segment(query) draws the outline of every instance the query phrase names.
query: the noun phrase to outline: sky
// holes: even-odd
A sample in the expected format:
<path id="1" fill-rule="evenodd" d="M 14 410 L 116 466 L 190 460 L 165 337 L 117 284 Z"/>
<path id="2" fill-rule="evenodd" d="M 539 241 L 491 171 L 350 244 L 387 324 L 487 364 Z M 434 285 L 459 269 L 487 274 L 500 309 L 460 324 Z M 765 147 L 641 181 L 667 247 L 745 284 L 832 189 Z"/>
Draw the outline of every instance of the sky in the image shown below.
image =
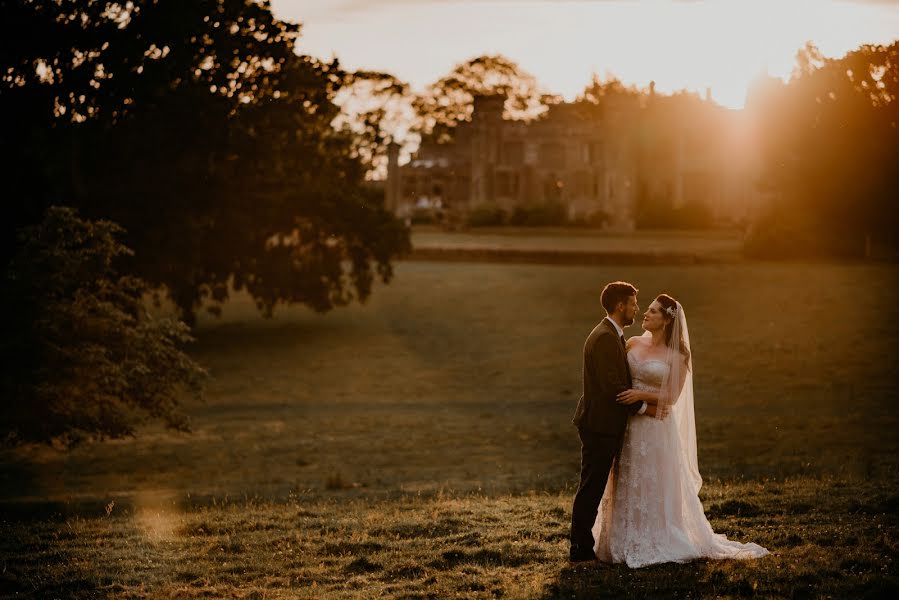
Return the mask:
<path id="1" fill-rule="evenodd" d="M 479 55 L 502 53 L 536 77 L 546 90 L 573 100 L 589 82 L 594 73 L 605 79 L 613 75 L 628 83 L 646 86 L 652 80 L 663 93 L 686 88 L 703 93 L 708 89 L 715 101 L 733 108 L 742 107 L 750 80 L 762 73 L 787 78 L 795 63 L 795 52 L 807 41 L 812 41 L 828 56 L 839 56 L 863 43 L 888 43 L 899 38 L 899 0 L 271 0 L 276 17 L 303 24 L 298 52 L 326 59 L 336 56 L 344 68 L 386 71 L 406 81 L 419 90 L 449 72 L 456 64 Z"/>

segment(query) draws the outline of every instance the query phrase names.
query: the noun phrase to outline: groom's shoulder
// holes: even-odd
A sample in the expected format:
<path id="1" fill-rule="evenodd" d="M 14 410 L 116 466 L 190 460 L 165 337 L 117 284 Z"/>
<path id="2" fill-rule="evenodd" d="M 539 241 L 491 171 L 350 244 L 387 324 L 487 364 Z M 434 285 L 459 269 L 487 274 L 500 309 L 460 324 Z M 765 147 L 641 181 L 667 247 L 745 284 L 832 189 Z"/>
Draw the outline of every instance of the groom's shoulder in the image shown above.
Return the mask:
<path id="1" fill-rule="evenodd" d="M 611 327 L 607 324 L 605 318 L 595 325 L 595 326 L 591 332 L 590 337 L 611 333 Z"/>

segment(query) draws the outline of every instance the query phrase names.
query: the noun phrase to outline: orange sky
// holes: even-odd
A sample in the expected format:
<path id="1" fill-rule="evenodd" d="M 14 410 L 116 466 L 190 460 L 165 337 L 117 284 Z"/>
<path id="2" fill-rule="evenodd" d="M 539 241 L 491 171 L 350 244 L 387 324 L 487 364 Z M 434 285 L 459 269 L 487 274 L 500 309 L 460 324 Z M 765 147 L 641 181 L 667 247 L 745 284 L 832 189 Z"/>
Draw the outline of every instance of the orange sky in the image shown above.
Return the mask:
<path id="1" fill-rule="evenodd" d="M 591 73 L 614 75 L 627 82 L 643 85 L 654 79 L 660 91 L 711 89 L 714 99 L 728 107 L 742 107 L 748 82 L 761 71 L 785 78 L 793 67 L 795 52 L 807 39 L 816 43 L 826 55 L 840 55 L 862 43 L 887 43 L 899 38 L 899 0 L 361 0 L 271 0 L 276 16 L 304 24 L 299 51 L 326 59 L 335 54 L 346 68 L 383 70 L 394 74 L 420 88 L 448 72 L 457 63 L 483 53 L 502 53 L 517 61 L 549 90 L 572 100 L 590 80 Z"/>

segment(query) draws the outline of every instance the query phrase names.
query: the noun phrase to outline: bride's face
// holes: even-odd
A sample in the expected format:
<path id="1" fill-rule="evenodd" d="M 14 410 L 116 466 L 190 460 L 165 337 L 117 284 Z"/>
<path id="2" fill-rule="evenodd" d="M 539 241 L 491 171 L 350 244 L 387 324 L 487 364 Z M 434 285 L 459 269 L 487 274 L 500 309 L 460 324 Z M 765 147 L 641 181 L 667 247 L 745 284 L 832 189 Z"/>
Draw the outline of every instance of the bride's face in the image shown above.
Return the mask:
<path id="1" fill-rule="evenodd" d="M 657 301 L 653 301 L 647 310 L 644 314 L 642 324 L 643 329 L 647 331 L 654 332 L 664 328 L 665 323 L 665 319 L 663 315 L 661 304 Z"/>

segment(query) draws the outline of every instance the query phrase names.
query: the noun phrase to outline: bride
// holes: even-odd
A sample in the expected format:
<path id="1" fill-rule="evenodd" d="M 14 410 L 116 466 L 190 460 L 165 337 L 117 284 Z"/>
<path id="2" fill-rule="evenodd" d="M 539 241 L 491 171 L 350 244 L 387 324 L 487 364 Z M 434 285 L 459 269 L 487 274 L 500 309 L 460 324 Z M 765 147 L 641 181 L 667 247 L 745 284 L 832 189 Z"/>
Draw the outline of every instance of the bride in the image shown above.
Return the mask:
<path id="1" fill-rule="evenodd" d="M 593 529 L 596 556 L 602 561 L 627 564 L 631 568 L 666 562 L 682 562 L 697 558 L 734 559 L 756 558 L 769 554 L 766 549 L 754 543 L 739 543 L 714 532 L 704 513 L 698 494 L 702 481 L 698 468 L 693 398 L 692 365 L 689 336 L 683 307 L 669 295 L 662 294 L 655 299 L 643 316 L 644 335 L 627 340 L 627 359 L 633 378 L 633 388 L 619 394 L 618 401 L 626 405 L 643 401 L 656 406 L 656 418 L 631 417 L 628 422 L 621 451 L 610 474 Z"/>

